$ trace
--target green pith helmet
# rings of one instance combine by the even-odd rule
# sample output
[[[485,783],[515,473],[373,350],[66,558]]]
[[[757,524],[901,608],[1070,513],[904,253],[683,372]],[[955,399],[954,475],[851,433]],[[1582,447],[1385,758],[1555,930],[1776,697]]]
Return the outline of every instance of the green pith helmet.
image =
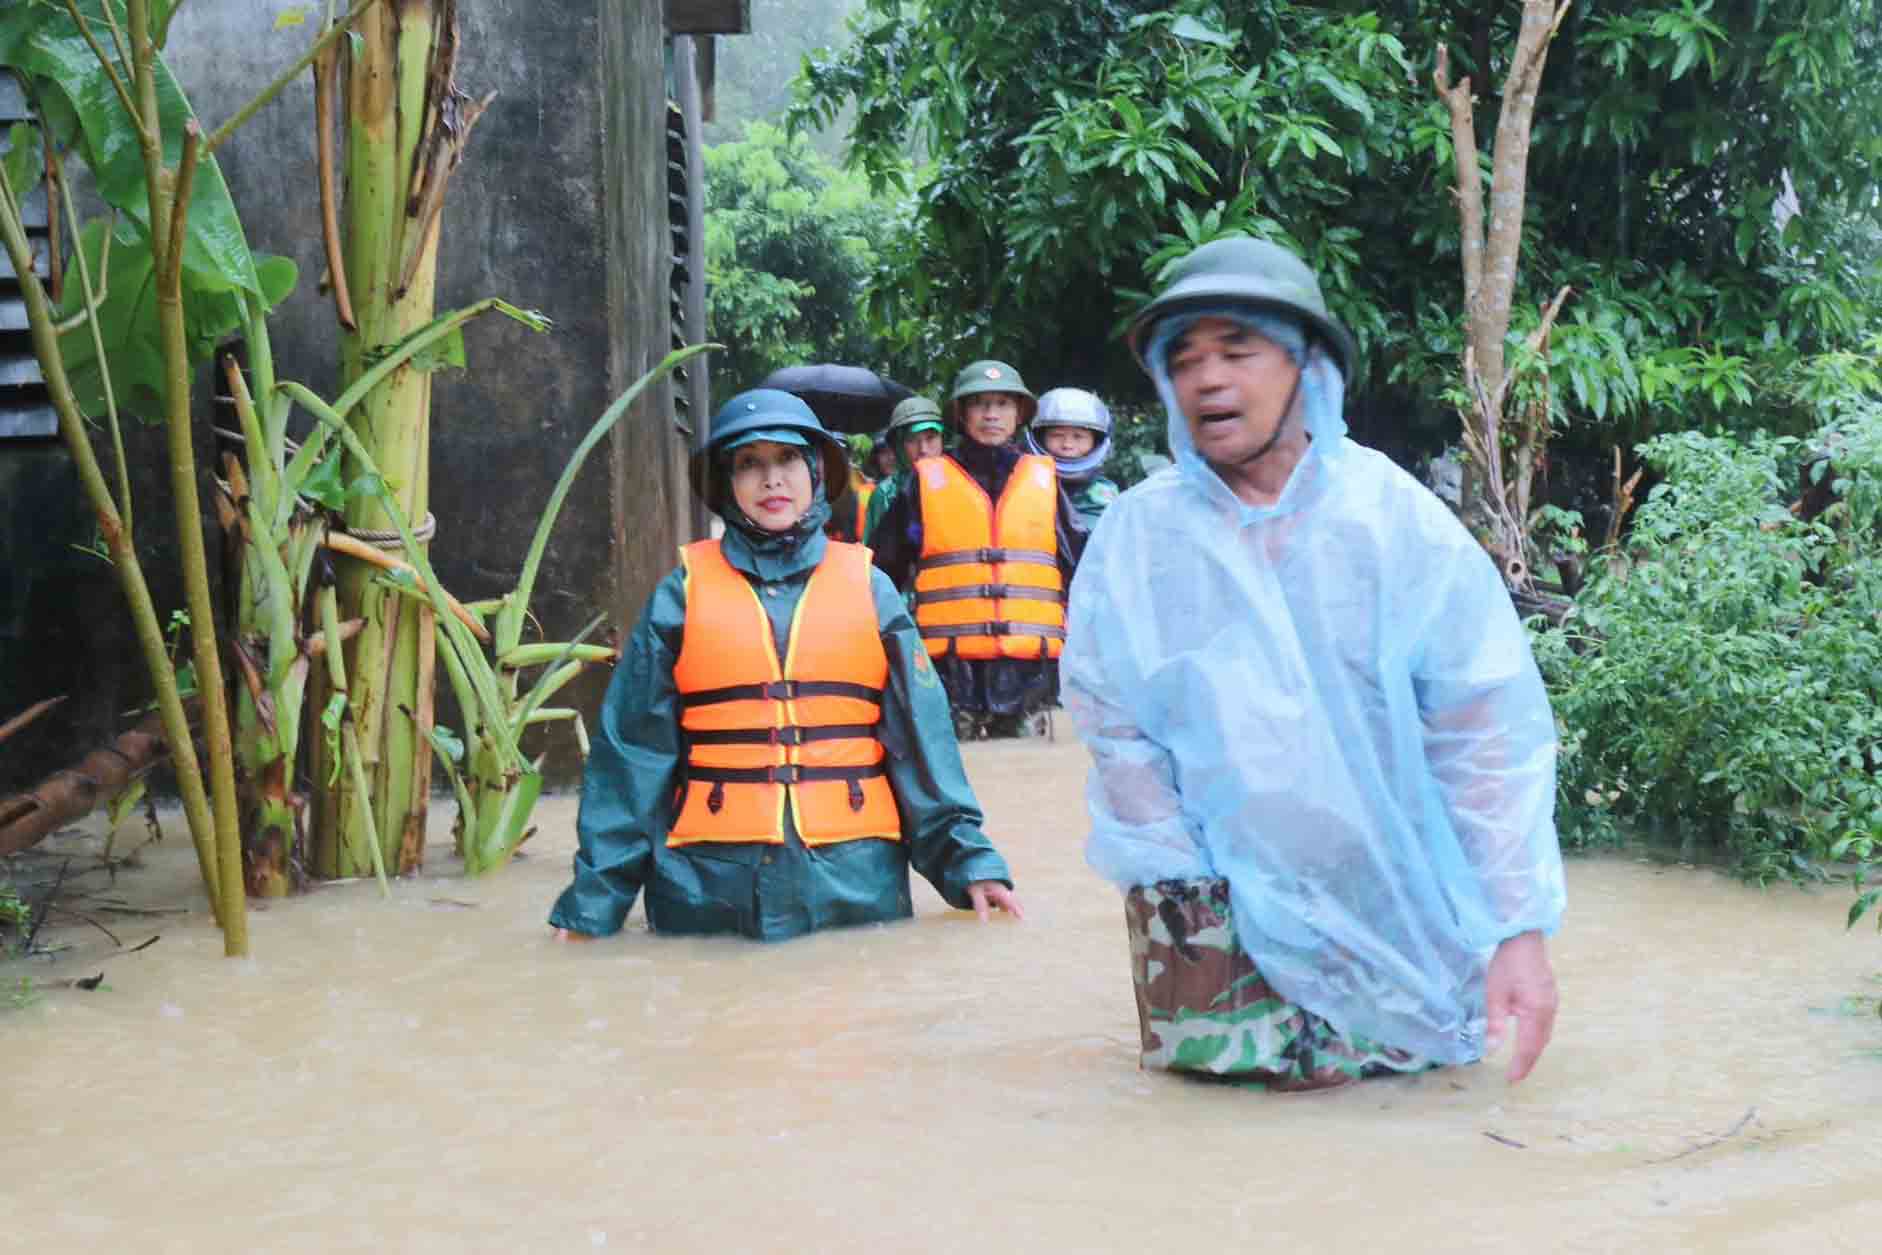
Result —
[[[786,391],[760,388],[740,393],[727,400],[712,417],[708,446],[693,455],[689,469],[692,486],[713,512],[723,514],[723,477],[713,474],[714,459],[744,444],[763,439],[798,445],[821,457],[825,500],[833,500],[847,489],[849,478],[848,449],[841,439],[826,430],[806,402]]]
[[[1207,243],[1193,250],[1174,267],[1164,288],[1138,312],[1127,334],[1128,343],[1141,364],[1148,366],[1144,356],[1153,324],[1172,313],[1227,304],[1242,304],[1295,316],[1326,345],[1344,375],[1350,378],[1356,351],[1352,335],[1329,315],[1318,280],[1306,264],[1283,246],[1242,236],[1230,236]]]
[[[914,428],[923,423],[929,424],[940,430],[942,426],[942,410],[937,403],[924,396],[912,396],[901,401],[894,407],[886,433],[887,438],[892,442],[898,442]]]
[[[1006,363],[991,359],[984,359],[969,364],[957,374],[947,407],[947,416],[958,423],[961,416],[961,400],[972,395],[996,392],[1011,393],[1021,398],[1019,424],[1024,427],[1036,411],[1036,399],[1016,369]]]

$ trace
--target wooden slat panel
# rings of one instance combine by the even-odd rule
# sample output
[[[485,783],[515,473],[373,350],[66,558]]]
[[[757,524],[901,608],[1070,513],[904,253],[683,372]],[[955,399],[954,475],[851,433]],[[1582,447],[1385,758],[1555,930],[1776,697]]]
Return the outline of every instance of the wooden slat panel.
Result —
[[[43,278],[49,276],[47,241],[43,238],[34,238],[29,241],[35,263],[35,271]],[[17,276],[12,264],[10,254],[0,249],[0,280],[16,280]],[[8,283],[9,288],[16,285]]]
[[[36,357],[29,354],[0,357],[0,388],[18,388],[29,387],[43,391],[43,380]]]
[[[18,404],[0,398],[0,438],[42,438],[59,434],[56,413],[50,405],[35,401]]]

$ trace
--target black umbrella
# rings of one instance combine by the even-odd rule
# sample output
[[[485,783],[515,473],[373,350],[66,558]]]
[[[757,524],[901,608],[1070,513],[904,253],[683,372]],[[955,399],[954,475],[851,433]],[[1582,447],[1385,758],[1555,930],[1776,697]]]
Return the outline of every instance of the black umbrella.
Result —
[[[828,430],[844,433],[873,433],[886,425],[896,404],[912,395],[912,390],[867,368],[840,364],[816,364],[778,369],[765,378],[760,386],[790,392],[806,402]]]

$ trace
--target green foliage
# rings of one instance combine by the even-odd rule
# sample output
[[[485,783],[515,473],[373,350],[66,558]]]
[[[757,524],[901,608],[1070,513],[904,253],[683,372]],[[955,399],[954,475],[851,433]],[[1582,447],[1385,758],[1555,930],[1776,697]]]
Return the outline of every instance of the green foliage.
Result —
[[[1166,416],[1158,410],[1118,410],[1113,411],[1112,451],[1100,473],[1122,487],[1127,489],[1170,461]]]
[[[706,238],[709,325],[712,336],[729,347],[713,356],[713,392],[723,396],[752,385],[775,368],[815,361],[836,361],[879,368],[887,365],[864,326],[856,295],[874,269],[878,251],[891,226],[888,215],[859,178],[832,167],[801,138],[791,138],[775,127],[753,124],[746,139],[706,149],[707,191]]]
[[[29,0],[0,8],[0,65],[19,76],[57,151],[77,153],[112,218],[86,224],[81,242],[96,277],[107,273],[101,256],[105,234],[114,235],[109,261],[109,296],[100,312],[100,329],[119,395],[130,410],[156,419],[162,408],[160,337],[154,294],[146,170],[136,130],[112,83],[111,70],[127,88],[133,81],[132,67],[115,55],[112,28],[127,29],[123,0],[79,0],[76,7],[109,59],[109,72],[61,2]],[[204,361],[217,341],[241,326],[241,299],[247,293],[272,308],[295,286],[296,268],[290,260],[251,252],[216,160],[206,155],[193,176],[182,262],[182,288],[191,364]],[[180,160],[186,128],[195,121],[189,104],[159,56],[155,76],[162,151],[167,166]],[[81,408],[95,414],[104,408],[99,369],[89,330],[80,324],[65,334],[62,345]],[[83,295],[74,283],[67,288],[62,318],[82,308]],[[153,4],[154,29],[165,30],[173,5]],[[9,160],[17,161],[20,127],[15,129]]]
[[[83,226],[79,243],[95,276],[104,276],[101,288],[106,294],[99,307],[100,329],[117,397],[127,410],[154,420],[162,414],[164,379],[161,330],[158,321],[152,256],[147,239],[125,220],[116,226],[96,218]],[[241,328],[244,317],[240,291],[186,285],[184,304],[187,350],[192,365],[209,359],[216,345]],[[105,404],[103,375],[88,326],[79,323],[61,337],[61,347],[71,384],[82,411],[101,413]],[[266,306],[273,307],[293,290],[298,270],[290,259],[260,255],[254,270]],[[84,295],[77,283],[66,284],[60,315],[64,319],[83,309]],[[103,238],[108,230],[114,235],[107,254]]]
[[[852,159],[882,193],[905,196],[866,299],[871,325],[899,354],[944,365],[999,351],[1040,377],[1097,380],[1117,398],[1144,387],[1113,335],[1162,267],[1196,244],[1234,230],[1284,243],[1307,258],[1366,355],[1353,404],[1444,415],[1457,409],[1463,303],[1449,122],[1428,75],[1441,43],[1474,84],[1484,169],[1521,8],[1402,0],[1385,4],[1080,0],[1030,8],[952,0],[870,0],[846,47],[812,56],[799,87],[798,124],[822,125],[853,108]],[[1875,0],[1775,0],[1729,7],[1713,0],[1667,0],[1623,7],[1574,5],[1552,48],[1536,114],[1513,350],[1560,285],[1574,288],[1550,348],[1548,405],[1557,431],[1596,449],[1700,425],[1806,434],[1882,326],[1882,243],[1873,191],[1882,158],[1882,8]]]
[[[1882,839],[1882,460],[1882,407],[1872,400],[1852,405],[1809,440],[1682,433],[1657,437],[1640,450],[1660,481],[1637,512],[1624,553],[1594,561],[1587,586],[1563,627],[1537,633],[1536,650],[1562,726],[1558,816],[1566,845],[1614,844],[1629,832],[1723,850],[1754,880],[1814,874],[1820,861],[1874,856]],[[1800,490],[1830,474],[1834,505],[1808,521],[1786,506]]]

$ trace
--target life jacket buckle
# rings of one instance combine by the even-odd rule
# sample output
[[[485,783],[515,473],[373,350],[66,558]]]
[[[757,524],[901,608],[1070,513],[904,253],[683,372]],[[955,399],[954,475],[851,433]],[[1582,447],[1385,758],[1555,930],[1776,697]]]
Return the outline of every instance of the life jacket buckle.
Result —
[[[772,767],[768,771],[769,782],[790,785],[801,783],[802,779],[802,767],[797,764],[785,764]]]
[[[709,792],[706,805],[709,813],[716,815],[723,809],[725,798],[724,781],[715,781],[712,788]]]
[[[864,809],[865,797],[859,778],[853,776],[848,779],[848,802],[852,812],[860,813]]]
[[[780,681],[766,682],[760,686],[762,698],[769,700],[787,701],[794,700],[797,694],[797,685],[795,681]]]
[[[775,727],[770,730],[769,745],[776,747],[795,747],[805,743],[804,736],[805,729],[800,726]]]

